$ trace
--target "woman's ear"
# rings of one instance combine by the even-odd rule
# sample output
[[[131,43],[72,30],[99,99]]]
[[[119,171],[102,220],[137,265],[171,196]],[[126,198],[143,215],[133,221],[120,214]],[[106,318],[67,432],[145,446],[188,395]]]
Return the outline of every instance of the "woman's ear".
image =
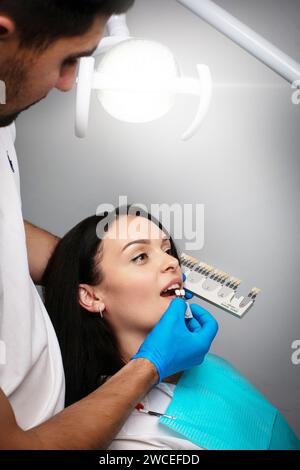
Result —
[[[6,39],[13,35],[16,31],[16,27],[14,21],[8,17],[3,15],[0,15],[0,42],[2,39]]]
[[[93,287],[89,285],[85,284],[80,284],[79,286],[79,290],[78,294],[79,298],[79,304],[85,309],[92,313],[100,314],[99,313],[101,309],[102,313],[105,309],[105,305],[103,301],[95,292]]]

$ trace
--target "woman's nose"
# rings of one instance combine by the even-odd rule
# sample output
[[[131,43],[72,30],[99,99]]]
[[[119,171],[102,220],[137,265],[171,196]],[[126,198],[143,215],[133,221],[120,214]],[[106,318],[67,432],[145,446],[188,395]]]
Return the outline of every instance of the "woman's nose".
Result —
[[[172,256],[167,253],[165,253],[164,258],[162,262],[161,268],[162,272],[169,271],[173,271],[177,270],[179,266],[179,262],[178,259]]]

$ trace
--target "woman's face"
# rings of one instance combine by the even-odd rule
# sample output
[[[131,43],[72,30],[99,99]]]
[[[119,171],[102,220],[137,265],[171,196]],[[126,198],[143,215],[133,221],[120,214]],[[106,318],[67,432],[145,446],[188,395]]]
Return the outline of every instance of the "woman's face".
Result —
[[[171,285],[178,284],[178,288],[182,288],[182,275],[178,260],[170,255],[171,245],[167,235],[159,229],[156,224],[143,217],[138,217],[130,216],[122,216],[113,223],[106,234],[102,244],[102,256],[100,262],[103,279],[98,287],[105,306],[104,317],[118,336],[119,331],[122,335],[127,334],[129,338],[133,333],[142,338],[153,328],[167,308],[175,295],[170,293],[166,296],[162,296],[162,291]]]

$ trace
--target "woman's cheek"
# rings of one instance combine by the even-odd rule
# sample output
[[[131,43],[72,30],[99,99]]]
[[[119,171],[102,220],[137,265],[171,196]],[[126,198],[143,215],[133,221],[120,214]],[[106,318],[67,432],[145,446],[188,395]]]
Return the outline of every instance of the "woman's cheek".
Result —
[[[133,295],[139,297],[139,298],[144,297],[149,298],[152,292],[153,296],[153,280],[151,276],[147,273],[148,272],[144,273],[141,271],[135,272],[131,275],[129,273],[126,277],[126,281],[125,288],[131,298]]]

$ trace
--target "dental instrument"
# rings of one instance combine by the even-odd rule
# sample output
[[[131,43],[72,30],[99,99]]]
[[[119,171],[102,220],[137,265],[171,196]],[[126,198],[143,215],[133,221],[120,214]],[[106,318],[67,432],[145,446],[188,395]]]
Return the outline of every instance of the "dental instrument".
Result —
[[[142,403],[138,403],[135,407],[136,410],[142,413],[157,417],[163,417],[167,419],[174,420],[176,420],[176,417],[158,412],[153,411],[151,410],[147,410],[145,409],[143,404]]]

